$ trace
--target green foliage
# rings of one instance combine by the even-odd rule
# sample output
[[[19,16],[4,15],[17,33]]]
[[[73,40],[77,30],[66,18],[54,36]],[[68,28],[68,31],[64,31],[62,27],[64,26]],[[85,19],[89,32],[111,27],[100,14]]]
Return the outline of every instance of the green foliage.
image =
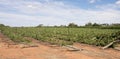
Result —
[[[3,34],[8,36],[11,40],[17,43],[20,43],[24,42],[25,43],[29,43],[30,41],[24,38],[24,35],[23,37],[21,32],[21,34],[18,33],[17,28],[13,28],[15,29],[8,27],[2,27],[4,28],[0,28],[0,31],[1,29]]]
[[[0,27],[4,27],[5,25],[4,24],[0,24]]]
[[[99,24],[95,23],[91,26],[102,26]]]
[[[99,27],[102,29],[120,29],[120,26],[106,26],[104,27]]]
[[[86,26],[92,26],[92,23],[90,22],[86,24],[84,25]]]
[[[78,25],[74,23],[69,23],[68,27],[78,27]]]
[[[40,24],[36,27],[43,27],[43,24]]]
[[[19,28],[15,27],[17,28],[13,27],[14,28],[8,27],[3,27],[5,28],[0,28],[1,31],[2,29],[2,33],[3,33],[9,37],[12,38],[10,39],[16,42],[30,42],[23,37],[29,37],[34,38],[41,41],[46,42],[48,42],[52,44],[62,45],[66,45],[71,44],[75,42],[84,43],[92,45],[100,46],[104,46],[109,43],[117,39],[118,38],[120,38],[120,29],[104,29],[88,28],[72,28],[74,27],[70,28],[72,27],[67,28],[63,27],[64,28],[60,27],[62,28],[48,27],[39,27],[41,28],[37,27],[17,27]]]

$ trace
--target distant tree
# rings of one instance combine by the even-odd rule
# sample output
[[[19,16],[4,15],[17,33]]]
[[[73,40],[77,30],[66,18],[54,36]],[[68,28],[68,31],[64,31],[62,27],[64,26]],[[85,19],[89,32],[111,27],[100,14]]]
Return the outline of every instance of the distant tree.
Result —
[[[55,27],[59,27],[56,25],[52,26]]]
[[[91,25],[93,26],[100,26],[100,24],[95,23],[93,24]]]
[[[84,25],[86,26],[92,26],[92,23],[90,22],[86,24]]]
[[[60,25],[60,27],[66,27],[66,25]]]
[[[110,25],[106,23],[100,25],[104,27],[108,26]]]
[[[78,25],[74,23],[69,23],[68,27],[78,27]]]
[[[43,24],[40,24],[36,27],[43,27]]]
[[[0,27],[4,27],[5,25],[4,24],[0,24]]]
[[[111,26],[120,26],[120,23],[113,23],[115,24],[111,24]]]

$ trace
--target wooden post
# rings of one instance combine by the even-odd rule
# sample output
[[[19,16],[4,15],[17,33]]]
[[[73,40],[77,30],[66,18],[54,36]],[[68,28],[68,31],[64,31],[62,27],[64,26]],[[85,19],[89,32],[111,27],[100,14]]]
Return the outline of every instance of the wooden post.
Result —
[[[109,47],[115,43],[118,42],[120,42],[120,40],[115,40],[117,41],[114,41],[103,47],[102,49],[105,49]]]

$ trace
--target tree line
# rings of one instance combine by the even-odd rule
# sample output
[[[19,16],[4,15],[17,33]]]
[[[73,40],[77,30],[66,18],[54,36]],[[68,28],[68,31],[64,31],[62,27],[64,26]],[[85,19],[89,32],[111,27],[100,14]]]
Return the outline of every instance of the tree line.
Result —
[[[79,27],[84,28],[96,28],[109,29],[120,29],[120,23],[107,24],[107,23],[102,24],[94,23],[88,22],[90,23],[87,23],[83,26],[79,26],[78,24],[74,23],[69,23],[68,25],[64,25],[56,26],[58,25],[52,26],[45,26],[42,24],[40,24],[34,27],[63,27],[76,28],[81,28]],[[7,26],[3,24],[0,24],[0,27],[9,27],[11,26]]]

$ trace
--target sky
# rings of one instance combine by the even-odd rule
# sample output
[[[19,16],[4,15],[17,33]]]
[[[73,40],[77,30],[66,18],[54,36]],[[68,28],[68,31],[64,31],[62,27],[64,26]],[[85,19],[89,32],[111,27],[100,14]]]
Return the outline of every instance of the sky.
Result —
[[[79,25],[83,25],[89,22],[103,24],[101,23],[106,23],[110,24],[115,23],[120,23],[120,0],[0,0],[0,24],[3,24],[11,26],[36,26],[40,24],[42,24],[46,26],[62,25],[66,25],[70,23],[74,23]]]

